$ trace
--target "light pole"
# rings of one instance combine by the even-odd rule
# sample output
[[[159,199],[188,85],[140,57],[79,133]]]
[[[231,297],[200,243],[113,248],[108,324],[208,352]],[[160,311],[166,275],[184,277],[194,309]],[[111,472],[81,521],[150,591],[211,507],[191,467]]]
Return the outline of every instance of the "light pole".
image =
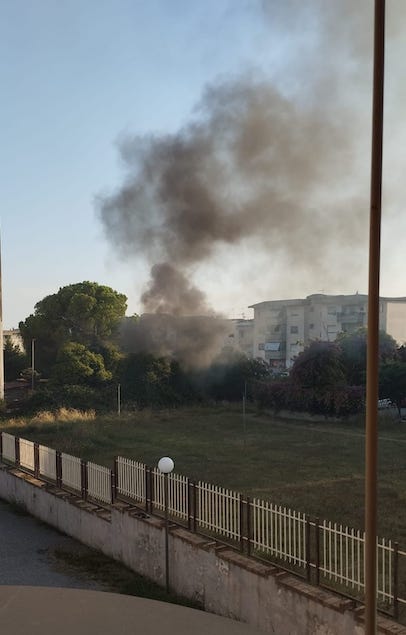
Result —
[[[172,472],[174,468],[174,464],[173,460],[169,457],[162,457],[158,463],[158,468],[164,475],[164,496],[165,518],[165,572],[166,592],[169,593],[169,547],[168,543],[169,533],[168,506],[169,493],[168,490],[168,474]]]
[[[31,387],[32,391],[34,391],[34,387],[35,381],[34,382],[35,368],[35,339],[34,337],[31,341]]]

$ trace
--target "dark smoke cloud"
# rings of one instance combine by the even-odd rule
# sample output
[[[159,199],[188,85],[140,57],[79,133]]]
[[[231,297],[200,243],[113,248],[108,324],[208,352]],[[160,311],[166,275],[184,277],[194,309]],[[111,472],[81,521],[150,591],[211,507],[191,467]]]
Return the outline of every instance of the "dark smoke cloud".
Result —
[[[130,353],[149,353],[157,356],[172,357],[181,362],[183,367],[187,369],[205,368],[209,366],[213,360],[220,352],[229,328],[227,321],[219,317],[197,316],[177,316],[163,313],[153,314],[145,313],[136,321],[128,317],[123,323],[120,333],[120,341],[122,349]]]
[[[219,245],[233,246],[248,238],[277,251],[282,248],[294,267],[312,272],[323,262],[337,235],[346,235],[352,243],[357,239],[358,225],[351,217],[359,216],[360,206],[356,197],[346,197],[345,206],[339,195],[331,196],[331,190],[351,176],[354,141],[341,124],[317,105],[299,107],[284,97],[265,79],[245,76],[208,87],[199,106],[197,119],[172,136],[127,139],[122,148],[122,157],[128,167],[128,176],[121,190],[102,201],[101,215],[108,236],[127,255],[143,253],[156,265],[150,287],[143,297],[154,305],[154,292],[158,291],[157,306],[168,304],[177,313],[185,311],[186,307],[173,305],[176,299],[184,297],[181,286],[195,265],[208,260]],[[159,281],[156,274],[168,272],[168,262],[178,274]],[[197,311],[188,301],[187,312],[199,312],[201,299],[196,295]]]
[[[203,292],[189,282],[180,272],[168,263],[163,263],[154,265],[151,270],[151,281],[148,290],[142,295],[141,300],[147,312],[162,314],[169,314],[174,316],[183,315],[206,315],[212,312],[206,304],[205,296]]]
[[[273,79],[253,72],[215,82],[206,88],[191,121],[175,134],[125,137],[119,149],[128,174],[118,191],[100,201],[100,215],[108,237],[127,259],[142,254],[152,266],[150,283],[142,297],[144,310],[155,313],[196,316],[211,313],[203,293],[194,286],[192,280],[195,270],[223,248],[234,249],[244,241],[249,241],[253,249],[269,252],[269,266],[288,265],[299,281],[316,280],[322,269],[324,283],[340,281],[355,269],[360,245],[364,250],[367,240],[370,102],[364,102],[365,91],[369,97],[371,75],[372,15],[371,3],[366,0],[311,0],[265,0],[260,4],[271,31],[285,37],[289,69],[283,66]],[[253,271],[253,284],[256,276],[267,274]],[[389,29],[396,32],[395,23]]]

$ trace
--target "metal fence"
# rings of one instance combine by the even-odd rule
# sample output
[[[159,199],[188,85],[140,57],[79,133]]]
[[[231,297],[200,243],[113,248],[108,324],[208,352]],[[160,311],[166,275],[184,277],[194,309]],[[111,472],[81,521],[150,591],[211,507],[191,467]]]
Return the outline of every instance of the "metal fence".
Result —
[[[53,481],[57,481],[57,470],[56,451],[53,449],[43,445],[38,445],[39,455],[39,475],[43,477],[47,478]]]
[[[147,512],[163,515],[166,506],[165,487],[168,486],[167,511],[171,520],[187,526],[191,530],[225,541],[248,555],[265,559],[305,577],[308,581],[358,599],[362,598],[364,590],[364,566],[365,536],[363,532],[327,521],[311,520],[305,514],[255,498],[251,500],[234,491],[203,482],[194,483],[184,476],[174,473],[166,475],[139,462],[122,457],[115,458],[113,470],[33,442],[2,432],[0,436],[1,458],[59,486],[97,503],[109,504],[120,498],[143,506]],[[406,605],[406,552],[399,550],[397,543],[385,539],[377,538],[377,597],[381,609],[390,610],[397,618],[400,605]]]
[[[87,484],[87,495],[96,500],[107,503],[113,502],[114,498],[112,487],[112,481],[111,470],[103,466],[100,466],[91,462],[86,463],[87,471],[87,476],[86,480]]]
[[[146,502],[146,479],[147,469],[145,464],[122,457],[118,457],[115,462],[116,488],[117,494],[134,500],[138,502]]]

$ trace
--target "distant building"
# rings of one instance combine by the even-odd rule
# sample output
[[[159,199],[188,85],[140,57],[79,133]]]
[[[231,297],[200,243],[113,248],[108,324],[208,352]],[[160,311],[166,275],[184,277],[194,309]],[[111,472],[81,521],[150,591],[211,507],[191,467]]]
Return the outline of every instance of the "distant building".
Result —
[[[253,356],[266,360],[276,369],[290,368],[295,357],[313,340],[334,341],[340,332],[351,332],[367,325],[368,295],[358,294],[351,295],[336,295],[314,294],[301,299],[266,301],[251,306],[254,310],[253,343]],[[406,343],[406,297],[394,298],[382,298],[380,300],[380,328],[390,335],[400,344]]]
[[[4,330],[3,333],[3,348],[8,337],[11,341],[14,346],[17,346],[23,353],[25,350],[23,340],[20,332],[19,329],[12,329],[8,330]]]

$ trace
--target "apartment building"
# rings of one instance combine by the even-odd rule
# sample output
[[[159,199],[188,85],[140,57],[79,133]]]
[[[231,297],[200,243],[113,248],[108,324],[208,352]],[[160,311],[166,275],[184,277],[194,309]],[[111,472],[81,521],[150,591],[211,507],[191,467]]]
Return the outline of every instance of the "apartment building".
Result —
[[[253,356],[267,360],[272,367],[280,370],[291,367],[295,357],[313,340],[334,341],[340,332],[351,332],[367,325],[368,296],[356,293],[352,295],[336,295],[314,294],[301,299],[266,301],[251,306],[254,310],[253,345]],[[392,336],[400,344],[406,343],[406,297],[394,298],[382,298],[380,300],[380,328]]]

